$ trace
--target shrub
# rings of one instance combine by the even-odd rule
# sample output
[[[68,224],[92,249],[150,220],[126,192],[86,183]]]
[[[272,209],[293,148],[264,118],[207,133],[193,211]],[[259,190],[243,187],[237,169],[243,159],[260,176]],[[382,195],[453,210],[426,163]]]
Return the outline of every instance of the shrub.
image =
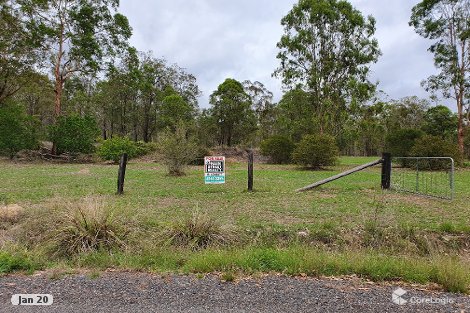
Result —
[[[270,157],[271,161],[276,164],[281,164],[290,162],[292,158],[292,153],[295,147],[294,143],[288,138],[283,136],[274,136],[264,140],[261,144],[261,155]]]
[[[450,141],[445,140],[440,137],[428,135],[426,135],[416,140],[415,144],[411,150],[411,155],[419,157],[452,157],[457,164],[461,164],[463,160],[463,157],[460,153],[457,144]],[[431,159],[430,164],[430,169],[438,169],[448,167],[448,162],[446,161],[443,162],[439,160],[432,161]]]
[[[136,156],[141,156],[146,155],[152,152],[156,151],[157,147],[155,143],[147,143],[143,141],[136,141],[138,142],[133,142],[136,148]]]
[[[50,127],[50,138],[56,145],[57,153],[62,153],[66,152],[71,153],[90,153],[94,151],[94,141],[99,132],[95,119],[89,116],[81,117],[77,115],[71,115],[69,116],[63,116],[58,119],[55,125]]]
[[[423,136],[424,133],[420,130],[412,129],[401,129],[387,135],[386,140],[386,150],[392,154],[392,156],[399,157],[405,157],[410,156],[411,149],[412,149],[417,139]]]
[[[317,135],[306,135],[297,145],[292,154],[293,161],[298,164],[310,167],[317,168],[333,165],[336,163],[339,152],[335,140],[332,136],[319,134]]]
[[[181,122],[177,125],[176,132],[172,132],[168,127],[160,136],[158,140],[158,150],[162,157],[162,162],[167,166],[169,175],[176,176],[184,175],[184,167],[192,161],[193,161],[197,154],[198,150],[197,144],[194,138],[188,135],[186,126]]]
[[[18,106],[7,106],[0,109],[0,153],[7,155],[12,159],[18,151],[25,149],[35,149],[38,145],[36,128],[37,130],[37,121],[26,115]]]
[[[466,130],[466,134],[464,140],[464,145],[465,157],[470,160],[470,128]]]
[[[194,160],[189,163],[192,165],[204,165],[204,157],[207,156],[211,155],[211,154],[210,150],[206,147],[202,145],[198,145],[197,152],[196,152]]]
[[[97,148],[97,155],[105,160],[110,160],[118,163],[122,154],[127,153],[129,159],[136,157],[139,153],[139,150],[142,154],[142,150],[144,150],[143,146],[137,146],[135,142],[132,141],[126,137],[115,137],[106,140]]]

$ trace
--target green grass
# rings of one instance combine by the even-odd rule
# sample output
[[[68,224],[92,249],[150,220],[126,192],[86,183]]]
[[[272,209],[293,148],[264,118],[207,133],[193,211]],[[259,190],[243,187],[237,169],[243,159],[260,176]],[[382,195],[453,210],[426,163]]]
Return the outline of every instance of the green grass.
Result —
[[[22,271],[30,273],[40,268],[40,265],[35,262],[29,258],[26,254],[11,253],[4,251],[0,251],[0,274],[14,272],[18,271]]]
[[[356,274],[361,277],[375,281],[400,281],[425,284],[430,282],[440,284],[446,291],[466,293],[470,284],[470,273],[468,261],[462,261],[455,257],[435,257],[431,258],[404,256],[392,256],[366,250],[358,251],[331,252],[304,246],[294,245],[288,248],[252,247],[247,247],[235,249],[209,249],[193,252],[178,250],[156,250],[139,255],[132,255],[120,253],[97,252],[79,256],[72,264],[94,269],[104,269],[109,268],[151,271],[161,273],[172,272],[200,274],[214,272],[219,272],[223,273],[221,278],[226,281],[234,281],[236,272],[248,275],[264,272],[273,272],[288,275],[306,275],[315,277],[326,276],[336,276]]]
[[[470,169],[456,171],[456,200],[449,201],[383,191],[380,187],[380,167],[371,168],[305,193],[295,193],[296,189],[358,165],[372,161],[378,157],[363,158],[341,157],[339,165],[319,171],[307,171],[292,165],[255,164],[254,193],[246,192],[246,163],[228,162],[226,185],[204,185],[203,167],[190,167],[184,177],[170,177],[165,174],[165,168],[159,164],[130,162],[127,168],[124,196],[116,196],[117,166],[96,164],[16,164],[0,159],[0,199],[1,203],[16,204],[24,208],[26,212],[43,212],[46,220],[49,208],[59,205],[71,210],[87,199],[102,202],[116,216],[130,225],[129,242],[126,247],[113,253],[99,252],[84,254],[66,260],[71,267],[81,266],[96,268],[119,267],[163,271],[203,272],[218,271],[230,274],[238,272],[275,271],[295,275],[302,271],[316,275],[339,275],[355,273],[376,280],[392,280],[399,279],[418,282],[436,282],[451,290],[463,290],[462,285],[467,282],[469,270],[462,267],[460,261],[449,258],[446,254],[465,256],[462,247],[470,235]],[[166,247],[165,253],[154,252],[162,242],[158,239],[172,226],[191,216],[198,211],[216,220],[220,225],[229,226],[239,235],[239,241],[230,246],[197,250],[181,247]],[[39,246],[27,246],[32,260],[45,253]],[[33,267],[21,266],[5,266],[4,272],[19,270],[28,271]],[[64,261],[44,254],[50,266]],[[459,265],[453,269],[447,263]],[[451,287],[454,282],[460,287]]]

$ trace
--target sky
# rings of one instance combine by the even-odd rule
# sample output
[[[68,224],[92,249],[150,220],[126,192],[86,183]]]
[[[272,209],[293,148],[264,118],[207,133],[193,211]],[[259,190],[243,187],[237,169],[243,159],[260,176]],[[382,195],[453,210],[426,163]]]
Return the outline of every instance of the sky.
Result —
[[[227,78],[233,78],[241,81],[248,80],[262,82],[274,95],[274,100],[278,102],[282,95],[282,87],[280,79],[272,77],[272,73],[280,65],[276,56],[278,52],[276,45],[284,32],[280,22],[298,0],[198,0],[194,1],[182,0],[140,0],[138,1],[121,1],[120,12],[127,16],[133,29],[133,36],[129,42],[140,51],[152,51],[155,57],[164,58],[170,63],[175,63],[196,76],[202,95],[199,100],[199,106],[203,108],[209,107],[209,95]],[[375,36],[378,40],[382,55],[377,63],[371,66],[371,81],[379,83],[378,89],[384,91],[392,100],[414,95],[427,99],[429,95],[420,85],[421,81],[436,72],[431,53],[427,51],[431,42],[417,35],[408,24],[412,7],[420,1],[406,0],[349,0],[353,5],[365,15],[372,15],[377,21]]]

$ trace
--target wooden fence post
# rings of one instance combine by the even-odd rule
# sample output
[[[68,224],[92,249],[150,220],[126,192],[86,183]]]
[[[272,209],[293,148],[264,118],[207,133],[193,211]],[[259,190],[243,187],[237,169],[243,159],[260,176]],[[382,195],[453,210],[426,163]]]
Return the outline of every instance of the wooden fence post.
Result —
[[[127,153],[124,153],[121,157],[119,166],[118,177],[117,190],[117,194],[122,195],[123,193],[125,176],[127,161],[128,161],[128,157]]]
[[[389,153],[383,153],[382,160],[382,166],[381,185],[382,189],[386,190],[390,189],[391,185],[391,177],[392,163],[391,154]]]
[[[254,159],[253,150],[249,150],[248,153],[248,191],[251,192],[253,191],[253,169]]]

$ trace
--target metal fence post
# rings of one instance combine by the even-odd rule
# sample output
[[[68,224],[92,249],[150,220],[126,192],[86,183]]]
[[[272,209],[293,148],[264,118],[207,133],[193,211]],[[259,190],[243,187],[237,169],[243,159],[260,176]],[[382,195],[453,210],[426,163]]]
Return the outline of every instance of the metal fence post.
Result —
[[[415,192],[418,193],[419,191],[419,160],[420,159],[416,158],[416,179]]]
[[[451,162],[450,180],[450,199],[453,200],[454,198],[455,190],[454,181],[454,177],[455,163],[453,158],[450,158]]]

